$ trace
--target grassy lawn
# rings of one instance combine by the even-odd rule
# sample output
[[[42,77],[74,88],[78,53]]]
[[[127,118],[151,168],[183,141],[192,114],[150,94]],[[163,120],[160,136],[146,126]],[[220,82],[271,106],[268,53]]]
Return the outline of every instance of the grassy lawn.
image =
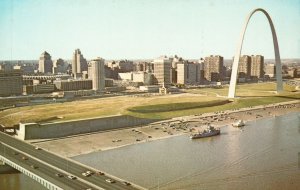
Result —
[[[197,95],[180,94],[180,96],[176,95],[142,97],[124,96],[86,100],[51,104],[31,106],[21,107],[10,109],[0,112],[0,123],[6,126],[11,126],[19,123],[20,122],[32,122],[55,121],[62,121],[87,118],[98,117],[120,114],[126,114],[128,113],[127,109],[132,107],[144,105],[157,104],[171,104],[175,102],[178,103],[199,102],[203,102],[215,100],[219,98],[213,97],[204,97]],[[63,119],[53,119],[57,117],[61,117]]]
[[[233,102],[229,102],[226,98],[216,96],[216,94],[226,96],[227,94],[228,88],[218,89],[212,89],[208,88],[202,89],[192,89],[186,90],[187,93],[171,95],[142,97],[130,96],[124,96],[105,98],[93,99],[69,102],[32,106],[14,108],[3,111],[0,112],[0,123],[9,126],[16,125],[20,122],[44,122],[48,120],[53,121],[62,121],[106,116],[119,114],[126,115],[124,114],[145,118],[164,119],[181,116],[225,110],[234,108],[238,108],[275,103],[293,100],[300,99],[300,93],[294,93],[290,91],[294,90],[288,86],[284,86],[285,91],[279,95],[274,94],[275,88],[275,84],[271,83],[259,83],[257,84],[247,84],[237,86],[237,94],[240,98],[235,99]],[[58,116],[62,119],[57,119]]]
[[[128,111],[142,113],[148,113],[161,112],[180,111],[189,109],[202,108],[216,106],[225,104],[229,103],[229,100],[213,100],[215,101],[201,102],[186,102],[167,104],[156,104],[144,106],[140,106],[134,107],[127,109]]]
[[[254,96],[252,97],[267,96],[274,96],[276,93],[276,83],[270,82],[268,83],[260,83],[244,84],[240,84],[236,86],[236,96],[241,97],[249,97]],[[191,89],[186,90],[186,92],[206,95],[216,96],[216,94],[220,95],[221,96],[227,96],[228,94],[228,86],[224,86],[226,87],[218,89],[211,88]],[[296,88],[288,85],[284,85],[284,94],[289,94]]]
[[[180,108],[167,112],[163,110],[165,109],[164,105],[155,105],[136,107],[130,108],[131,112],[128,112],[127,114],[138,117],[150,118],[161,119],[165,119],[182,116],[189,115],[193,115],[197,114],[210,112],[221,111],[232,109],[241,108],[252,106],[265,105],[275,103],[290,101],[298,99],[300,99],[300,93],[298,93],[298,94],[286,96],[272,96],[248,98],[243,98],[235,99],[233,102],[220,105],[212,106],[211,105],[205,106],[200,106],[196,108],[191,107],[187,109],[181,110]],[[146,110],[150,110],[154,106],[156,107],[155,111],[150,112],[150,111],[146,112],[143,113],[141,108],[144,108]],[[209,102],[201,102],[204,104],[208,103],[209,105]],[[158,109],[163,108],[160,110]]]

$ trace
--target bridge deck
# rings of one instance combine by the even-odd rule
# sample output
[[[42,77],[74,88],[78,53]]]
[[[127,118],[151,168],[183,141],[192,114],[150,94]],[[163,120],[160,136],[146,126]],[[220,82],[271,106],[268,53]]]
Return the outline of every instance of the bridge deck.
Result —
[[[86,189],[90,187],[101,189],[126,190],[142,189],[143,188],[138,188],[132,185],[126,185],[122,183],[122,180],[118,179],[107,174],[103,175],[97,175],[95,174],[88,177],[82,176],[82,173],[88,170],[95,172],[97,172],[96,170],[92,170],[86,166],[66,158],[64,158],[44,150],[38,149],[40,150],[35,149],[36,147],[30,144],[0,132],[0,143],[1,141],[0,153],[2,156],[27,169],[37,175],[42,177],[43,176],[47,179],[52,180],[59,181],[59,184],[63,184],[63,186],[67,186],[73,189]],[[55,176],[56,173],[61,173],[65,176],[70,174],[77,177],[77,180],[72,180],[66,177],[59,178]],[[106,179],[114,179],[116,183],[110,183],[106,182]],[[31,168],[31,164],[39,167],[35,169]],[[24,156],[28,158],[27,160],[22,159]]]

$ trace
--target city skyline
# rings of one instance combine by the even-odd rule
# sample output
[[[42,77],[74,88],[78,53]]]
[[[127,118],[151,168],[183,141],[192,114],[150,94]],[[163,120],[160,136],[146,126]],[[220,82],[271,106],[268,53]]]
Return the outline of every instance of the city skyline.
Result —
[[[37,59],[41,52],[46,51],[55,59],[61,58],[71,59],[74,49],[80,48],[87,59],[91,59],[100,55],[106,59],[147,59],[157,57],[162,54],[171,55],[177,54],[188,59],[195,59],[209,55],[222,55],[226,59],[231,59],[234,55],[241,29],[248,12],[257,7],[266,8],[273,20],[275,26],[282,58],[300,58],[300,52],[300,8],[300,0],[286,2],[282,1],[247,2],[239,1],[225,1],[219,2],[211,0],[206,2],[188,1],[134,1],[65,1],[61,2],[55,1],[31,1],[0,1],[1,10],[0,23],[3,28],[0,32],[0,60],[24,60]],[[249,55],[262,54],[268,59],[274,59],[274,51],[271,43],[272,37],[267,20],[262,14],[256,14],[253,18],[246,33],[244,47],[241,55]]]

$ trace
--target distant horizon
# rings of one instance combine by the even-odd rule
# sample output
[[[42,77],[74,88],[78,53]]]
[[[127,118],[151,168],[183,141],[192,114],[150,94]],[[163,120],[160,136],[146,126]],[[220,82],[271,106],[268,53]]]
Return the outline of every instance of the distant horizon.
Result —
[[[278,40],[281,57],[300,57],[300,0],[294,0],[285,1],[279,0],[271,0],[237,1],[233,0],[223,1],[212,0],[204,1],[191,0],[187,1],[179,0],[154,0],[150,1],[142,0],[117,0],[113,1],[101,0],[96,1],[90,0],[66,0],[62,1],[56,0],[49,1],[37,0],[20,0],[16,1],[2,0],[0,4],[0,60],[36,60],[45,49],[54,59],[63,58],[71,58],[75,49],[80,48],[85,58],[92,59],[99,56],[109,60],[116,60],[127,59],[131,60],[146,59],[154,59],[163,53],[167,55],[178,55],[188,59],[198,59],[205,56],[214,55],[220,55],[228,59],[235,55],[240,34],[246,18],[251,11],[257,8],[262,8],[266,10],[273,20]],[[267,58],[274,58],[274,51],[271,32],[268,21],[264,15],[258,12],[250,20],[245,36],[242,54],[249,55],[263,55]]]
[[[105,61],[114,61],[125,60],[134,61],[138,61],[153,60],[157,58],[153,58],[137,59],[122,58],[120,59],[106,59],[104,58]],[[39,61],[39,59],[16,59],[14,60],[0,60],[0,62],[5,62],[5,61],[9,62],[20,61]],[[298,58],[281,58],[281,61],[286,60],[299,60],[300,62],[300,57]],[[53,61],[59,59],[63,59],[65,61],[72,61],[72,59],[68,59],[60,58],[53,59],[51,55],[51,60]],[[201,58],[185,58],[183,57],[184,60],[198,60]],[[264,60],[273,61],[275,61],[275,58],[264,58]],[[226,58],[224,56],[224,61],[227,61],[232,60],[233,62],[233,57],[232,59]],[[88,62],[94,58],[88,59],[84,57]],[[203,58],[207,57],[206,55],[205,57],[201,57]],[[222,56],[221,54],[220,56]],[[170,57],[169,55],[168,57]]]

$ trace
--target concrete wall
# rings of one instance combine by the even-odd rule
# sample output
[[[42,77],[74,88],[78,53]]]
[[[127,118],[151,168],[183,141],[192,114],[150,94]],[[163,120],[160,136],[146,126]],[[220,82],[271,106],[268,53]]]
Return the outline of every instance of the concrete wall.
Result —
[[[143,124],[147,124],[158,120],[138,118],[126,115],[116,115],[118,116],[113,116],[98,118],[93,118],[89,119],[68,121],[64,122],[48,123],[43,124],[31,123],[20,123],[19,128],[17,131],[17,137],[22,140],[35,139],[54,138],[85,133],[100,131],[104,130],[108,130],[126,127],[135,126]]]

